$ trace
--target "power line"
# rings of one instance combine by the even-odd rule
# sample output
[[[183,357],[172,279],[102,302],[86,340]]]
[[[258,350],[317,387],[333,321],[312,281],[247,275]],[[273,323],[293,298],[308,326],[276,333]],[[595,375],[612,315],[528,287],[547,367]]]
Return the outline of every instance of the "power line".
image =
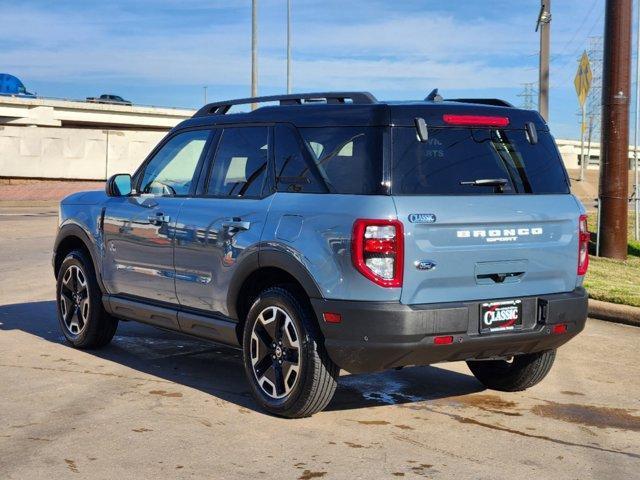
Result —
[[[567,49],[574,41],[577,37],[582,28],[585,24],[588,19],[591,15],[595,8],[596,4],[597,4],[602,0],[594,0],[584,17],[582,21],[574,33],[570,40],[566,42],[564,46],[558,54],[552,55],[551,62],[552,62],[563,56]]]

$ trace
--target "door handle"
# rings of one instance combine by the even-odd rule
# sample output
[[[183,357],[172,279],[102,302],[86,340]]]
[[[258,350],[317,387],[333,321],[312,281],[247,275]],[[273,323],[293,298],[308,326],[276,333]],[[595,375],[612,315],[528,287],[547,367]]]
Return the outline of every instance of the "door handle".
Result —
[[[161,212],[159,212],[153,215],[149,215],[148,220],[151,224],[156,225],[160,225],[164,223],[169,223],[170,219],[170,216],[166,215],[165,215]]]
[[[238,231],[243,230],[249,230],[251,223],[247,221],[243,221],[235,219],[232,220],[224,221],[222,224],[222,228],[232,230]]]

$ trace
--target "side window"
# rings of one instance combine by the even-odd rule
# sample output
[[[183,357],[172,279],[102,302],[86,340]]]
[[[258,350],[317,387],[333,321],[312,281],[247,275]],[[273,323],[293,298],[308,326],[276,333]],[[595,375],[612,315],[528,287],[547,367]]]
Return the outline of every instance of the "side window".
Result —
[[[287,126],[279,125],[275,129],[275,175],[277,191],[284,192],[319,193],[324,193],[328,192],[316,166],[304,150],[304,146],[297,137],[296,132]]]
[[[298,129],[306,143],[320,176],[332,193],[347,194],[380,194],[382,182],[382,130],[378,127],[344,127],[302,127]]]
[[[238,197],[261,197],[266,174],[268,161],[268,127],[230,127],[223,130],[216,153],[206,191],[206,195]]]
[[[210,130],[199,130],[181,133],[173,137],[161,148],[145,167],[140,185],[140,193],[148,193],[160,195],[185,195],[189,194],[199,162],[207,140],[210,134]]]

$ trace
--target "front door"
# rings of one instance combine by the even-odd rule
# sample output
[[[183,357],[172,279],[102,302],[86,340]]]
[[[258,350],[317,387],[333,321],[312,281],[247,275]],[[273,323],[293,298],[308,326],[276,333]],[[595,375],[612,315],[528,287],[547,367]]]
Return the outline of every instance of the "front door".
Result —
[[[181,306],[224,316],[228,315],[226,302],[229,285],[237,266],[243,258],[258,247],[271,199],[265,186],[269,154],[269,126],[247,126],[243,127],[228,127],[221,131],[214,159],[200,196],[186,199],[178,219],[175,245],[176,291]],[[182,328],[186,330],[196,328],[190,324]]]
[[[107,204],[104,219],[104,260],[103,268],[104,282],[110,294],[128,296],[158,302],[177,304],[173,251],[176,223],[182,204],[194,188],[211,130],[193,130],[176,134],[164,142],[134,179],[135,189],[131,196],[111,198]]]

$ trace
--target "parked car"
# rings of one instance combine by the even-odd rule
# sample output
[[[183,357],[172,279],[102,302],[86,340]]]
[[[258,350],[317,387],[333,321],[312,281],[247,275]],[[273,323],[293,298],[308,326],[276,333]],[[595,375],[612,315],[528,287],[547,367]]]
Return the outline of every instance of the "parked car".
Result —
[[[86,100],[87,102],[96,103],[109,104],[132,105],[131,101],[123,99],[121,96],[109,94],[103,94],[98,97],[87,97]]]
[[[0,95],[7,95],[25,97],[34,97],[35,94],[28,92],[25,87],[21,80],[14,76],[9,74],[0,74]]]
[[[472,373],[488,388],[505,391],[527,390],[548,375],[558,348],[584,329],[588,297],[582,283],[589,261],[585,209],[570,192],[568,176],[547,125],[537,112],[517,109],[500,100],[443,100],[438,94],[412,103],[379,102],[367,92],[304,94],[254,98],[208,104],[169,133],[132,176],[123,173],[109,178],[105,192],[74,193],[61,202],[59,228],[53,256],[59,323],[68,342],[76,348],[97,348],[110,343],[120,319],[134,320],[241,348],[248,382],[258,403],[267,411],[285,417],[305,417],[321,410],[329,403],[337,386],[339,368],[357,374],[446,361],[466,361]],[[280,102],[248,113],[228,114],[231,106],[264,102]]]

